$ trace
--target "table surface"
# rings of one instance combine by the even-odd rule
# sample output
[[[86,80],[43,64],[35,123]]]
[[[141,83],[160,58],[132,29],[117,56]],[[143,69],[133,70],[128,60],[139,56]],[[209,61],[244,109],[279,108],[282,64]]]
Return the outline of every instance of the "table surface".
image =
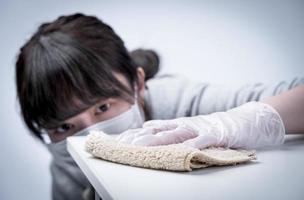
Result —
[[[85,136],[73,136],[68,138],[67,147],[68,151],[91,183],[101,198],[106,199],[124,200],[127,199],[234,199],[304,199],[304,135],[287,135],[284,145],[274,148],[261,149],[257,150],[257,160],[246,164],[242,164],[234,166],[213,167],[196,170],[189,172],[173,172],[148,169],[113,163],[92,157],[90,154],[84,151]]]

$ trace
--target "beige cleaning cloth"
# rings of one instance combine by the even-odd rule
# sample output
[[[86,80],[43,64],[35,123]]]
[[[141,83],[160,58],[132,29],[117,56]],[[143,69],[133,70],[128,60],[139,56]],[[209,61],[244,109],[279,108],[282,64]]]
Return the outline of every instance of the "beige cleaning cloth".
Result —
[[[176,144],[157,146],[139,146],[118,142],[112,137],[100,131],[91,131],[89,135],[87,136],[85,146],[86,151],[90,153],[94,156],[105,160],[128,165],[147,168],[175,171],[192,171],[192,169],[203,168],[211,166],[234,165],[256,159],[255,151],[239,150],[235,150],[223,148],[216,148],[214,147],[201,150],[189,147],[182,144]]]

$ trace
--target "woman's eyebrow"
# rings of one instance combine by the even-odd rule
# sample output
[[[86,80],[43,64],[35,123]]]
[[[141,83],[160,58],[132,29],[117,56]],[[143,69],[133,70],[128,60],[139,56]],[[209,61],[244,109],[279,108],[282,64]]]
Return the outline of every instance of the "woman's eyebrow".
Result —
[[[103,103],[106,103],[107,100],[108,102],[110,98],[103,98],[99,100],[93,105]]]
[[[56,124],[54,124],[45,128],[48,130],[54,130],[61,126],[61,125],[66,124],[74,124],[70,122],[68,122],[65,120],[63,121],[62,121]]]
[[[62,123],[58,124],[54,124],[49,126],[45,126],[45,129],[48,130],[53,130],[59,127]]]

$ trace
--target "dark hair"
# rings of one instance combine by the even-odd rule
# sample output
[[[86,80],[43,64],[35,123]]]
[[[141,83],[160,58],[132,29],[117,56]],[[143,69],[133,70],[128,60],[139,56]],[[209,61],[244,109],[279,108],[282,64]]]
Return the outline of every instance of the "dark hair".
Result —
[[[50,23],[45,23],[40,26],[37,31],[26,43],[21,49],[16,64],[16,78],[17,96],[21,109],[22,116],[26,125],[34,135],[41,139],[41,128],[52,128],[58,126],[60,122],[82,111],[95,103],[101,98],[117,97],[132,101],[132,96],[134,91],[129,89],[118,81],[113,72],[119,73],[126,77],[132,89],[137,79],[137,72],[136,70],[139,65],[144,68],[150,79],[157,73],[158,69],[159,58],[155,52],[151,50],[136,50],[130,53],[126,49],[122,40],[114,31],[110,26],[93,16],[87,16],[78,13],[67,16],[62,16]],[[157,64],[152,60],[157,58]],[[152,51],[154,58],[151,58]]]
[[[136,49],[130,53],[131,56],[136,65],[141,67],[144,69],[145,73],[145,80],[147,80],[155,76],[155,75],[159,70],[160,60],[158,55],[155,51],[150,49],[148,50],[140,49]]]

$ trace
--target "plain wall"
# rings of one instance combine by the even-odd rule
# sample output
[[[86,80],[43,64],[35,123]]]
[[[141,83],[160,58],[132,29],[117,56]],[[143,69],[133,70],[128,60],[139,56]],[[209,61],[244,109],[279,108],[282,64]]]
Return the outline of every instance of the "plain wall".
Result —
[[[51,179],[48,166],[50,161],[50,156],[45,148],[38,141],[31,137],[20,118],[16,98],[14,78],[14,64],[18,50],[42,22],[53,20],[60,15],[78,12],[96,15],[101,19],[112,26],[125,42],[126,46],[131,50],[139,47],[156,49],[160,55],[162,60],[161,73],[177,73],[186,75],[190,78],[204,82],[239,85],[251,82],[263,82],[267,83],[290,79],[296,76],[303,76],[304,52],[304,1],[296,1],[288,0],[282,1],[250,0],[214,1],[155,1],[149,3],[141,1],[100,1],[96,0],[84,1],[62,1],[54,0],[50,1],[34,0],[0,0],[0,55],[1,65],[0,69],[1,109],[0,121],[2,129],[0,143],[1,147],[0,154],[0,199],[50,199],[50,187]]]

